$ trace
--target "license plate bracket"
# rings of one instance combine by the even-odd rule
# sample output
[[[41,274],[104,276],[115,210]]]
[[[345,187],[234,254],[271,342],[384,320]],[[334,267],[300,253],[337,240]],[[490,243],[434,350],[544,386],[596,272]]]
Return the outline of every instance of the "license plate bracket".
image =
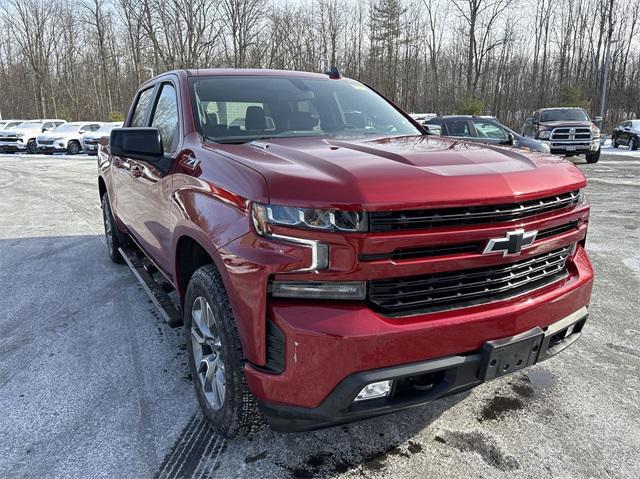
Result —
[[[479,378],[484,381],[494,379],[511,373],[532,365],[536,362],[544,337],[544,332],[538,327],[515,336],[498,340],[488,341],[483,345],[482,350],[483,361],[480,370]]]
[[[576,146],[566,146],[566,151],[576,151]]]

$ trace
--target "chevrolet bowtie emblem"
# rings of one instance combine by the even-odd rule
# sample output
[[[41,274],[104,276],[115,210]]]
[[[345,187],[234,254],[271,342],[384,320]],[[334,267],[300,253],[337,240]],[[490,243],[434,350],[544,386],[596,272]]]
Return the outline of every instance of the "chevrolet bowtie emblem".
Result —
[[[532,245],[535,240],[538,231],[526,231],[523,229],[518,229],[516,230],[507,232],[505,238],[493,238],[488,241],[483,251],[483,254],[500,253],[504,256],[521,254],[520,253],[523,249]]]

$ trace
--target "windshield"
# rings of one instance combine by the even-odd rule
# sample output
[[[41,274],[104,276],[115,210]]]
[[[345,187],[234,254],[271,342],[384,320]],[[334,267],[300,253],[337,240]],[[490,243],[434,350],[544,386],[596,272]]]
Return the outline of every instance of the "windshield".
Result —
[[[22,123],[23,122],[10,122],[6,124],[4,128],[7,129],[14,129]]]
[[[81,125],[79,124],[68,123],[61,125],[54,129],[53,131],[56,133],[67,133],[76,132],[80,129]]]
[[[42,123],[43,122],[34,121],[30,122],[23,122],[16,126],[15,129],[20,130],[26,130],[35,129],[41,127]]]
[[[560,121],[589,121],[589,117],[583,109],[579,108],[573,108],[569,109],[559,109],[542,111],[541,116],[541,122]]]
[[[375,135],[422,135],[414,125],[379,95],[357,81],[274,76],[220,76],[192,78],[190,82],[191,93],[198,129],[204,136],[217,142],[240,143],[260,138],[318,136],[339,138]]]

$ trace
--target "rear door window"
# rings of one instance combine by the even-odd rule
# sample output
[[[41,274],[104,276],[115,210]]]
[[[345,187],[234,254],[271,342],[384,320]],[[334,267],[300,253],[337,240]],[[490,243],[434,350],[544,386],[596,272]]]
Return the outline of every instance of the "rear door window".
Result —
[[[468,122],[465,120],[453,120],[451,121],[446,121],[445,123],[447,130],[447,135],[454,137],[471,137],[472,135],[470,131]]]
[[[152,99],[152,95],[154,88],[152,87],[140,93],[133,113],[130,125],[132,127],[142,127],[147,126],[145,122],[147,115],[148,110]]]

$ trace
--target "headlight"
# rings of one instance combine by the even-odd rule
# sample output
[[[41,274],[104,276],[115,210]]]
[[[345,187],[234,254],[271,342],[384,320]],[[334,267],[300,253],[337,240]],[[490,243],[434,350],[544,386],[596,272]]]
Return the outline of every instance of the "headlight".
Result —
[[[541,130],[540,132],[539,130],[539,135],[538,135],[540,139],[547,139],[550,137],[550,133],[552,133],[548,130]]]
[[[268,205],[253,203],[252,210],[253,223],[258,233],[262,235],[268,235],[271,231],[271,225],[327,231],[362,232],[367,230],[367,220],[364,212],[329,209],[321,209]]]
[[[577,206],[581,205],[586,202],[586,195],[584,189],[580,189],[578,192],[578,197]]]

